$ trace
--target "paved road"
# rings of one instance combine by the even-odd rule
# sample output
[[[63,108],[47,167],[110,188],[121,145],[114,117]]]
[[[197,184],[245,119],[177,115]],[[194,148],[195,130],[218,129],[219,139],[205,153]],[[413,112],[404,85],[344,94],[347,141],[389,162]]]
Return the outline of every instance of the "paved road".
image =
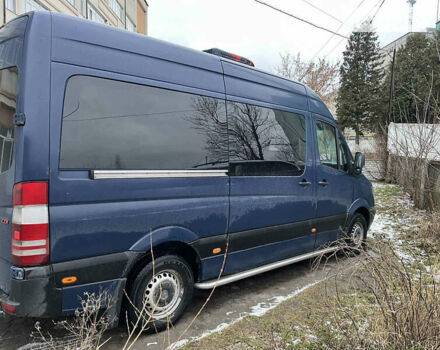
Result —
[[[312,271],[310,261],[302,262],[228,285],[217,288],[210,302],[183,339],[189,339],[201,336],[216,329],[222,328],[247,314],[253,314],[257,315],[274,306],[288,296],[298,290],[323,279],[340,269],[352,265],[356,261],[352,258],[340,260],[337,264],[333,257],[326,266]],[[210,292],[198,290],[195,294],[194,300],[188,311],[176,326],[169,334],[170,341],[166,332],[158,335],[143,335],[132,349],[165,349],[169,343],[174,342],[191,321]],[[10,320],[0,319],[0,349],[15,349],[31,342],[30,334],[35,321],[29,320]],[[106,332],[106,337],[112,338],[102,349],[117,350],[122,348],[126,340],[126,330],[123,326]],[[51,330],[53,321],[43,321],[43,329]]]

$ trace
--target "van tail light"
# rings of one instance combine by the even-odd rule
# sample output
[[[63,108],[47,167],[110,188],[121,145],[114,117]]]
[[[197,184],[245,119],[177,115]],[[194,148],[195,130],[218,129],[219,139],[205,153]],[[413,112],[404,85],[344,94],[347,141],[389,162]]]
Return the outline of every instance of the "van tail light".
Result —
[[[19,183],[14,186],[13,197],[12,237],[11,244],[12,264],[16,266],[31,266],[47,264],[49,261],[49,231],[48,208],[48,182],[29,182],[27,183]]]

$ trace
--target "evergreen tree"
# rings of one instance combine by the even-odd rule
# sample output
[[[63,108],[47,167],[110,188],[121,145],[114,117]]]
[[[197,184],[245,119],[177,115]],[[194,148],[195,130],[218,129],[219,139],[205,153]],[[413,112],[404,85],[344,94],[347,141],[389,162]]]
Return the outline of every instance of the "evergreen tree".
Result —
[[[373,131],[375,127],[381,106],[380,96],[381,82],[383,78],[382,59],[378,42],[378,37],[375,32],[370,30],[366,31],[357,31],[352,33],[348,41],[347,47],[343,54],[343,62],[340,69],[340,87],[337,100],[337,110],[338,122],[341,128],[349,127],[353,128],[356,133],[356,144],[359,145],[359,136],[365,131]]]
[[[438,115],[438,103],[440,96],[440,63],[435,39],[421,33],[415,33],[410,36],[404,46],[397,51],[395,62],[394,85],[394,95],[392,105],[392,121],[397,122],[408,122],[406,123],[425,122],[430,123],[435,122]],[[391,77],[391,71],[390,69],[384,82],[385,88],[389,88]]]

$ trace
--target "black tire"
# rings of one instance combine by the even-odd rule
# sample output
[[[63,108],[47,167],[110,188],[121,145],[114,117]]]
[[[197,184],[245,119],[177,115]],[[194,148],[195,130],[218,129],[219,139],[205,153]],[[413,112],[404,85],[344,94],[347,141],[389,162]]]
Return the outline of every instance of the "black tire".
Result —
[[[155,279],[153,279],[153,263],[151,262],[142,269],[134,281],[129,296],[132,303],[128,302],[128,314],[131,325],[135,325],[140,315],[140,310],[144,310],[143,315],[143,320],[149,320],[145,330],[147,333],[159,332],[175,324],[185,311],[193,296],[194,282],[193,274],[191,269],[185,260],[177,256],[171,255],[166,255],[155,259],[154,267]],[[155,300],[158,301],[155,305],[150,303]],[[142,327],[142,322],[138,322],[138,326]],[[176,286],[180,284],[181,290]]]
[[[360,251],[364,245],[367,234],[368,225],[366,220],[364,216],[359,213],[355,213],[351,221],[347,233],[348,237],[348,243],[352,249],[356,252],[360,252]]]

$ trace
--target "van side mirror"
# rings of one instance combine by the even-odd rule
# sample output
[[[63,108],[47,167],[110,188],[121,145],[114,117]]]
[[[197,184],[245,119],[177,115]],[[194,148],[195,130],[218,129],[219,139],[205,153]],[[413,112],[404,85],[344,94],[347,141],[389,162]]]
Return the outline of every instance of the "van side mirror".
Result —
[[[355,175],[360,175],[362,172],[362,170],[365,165],[365,154],[361,152],[356,152],[355,157],[352,168],[352,174]]]

